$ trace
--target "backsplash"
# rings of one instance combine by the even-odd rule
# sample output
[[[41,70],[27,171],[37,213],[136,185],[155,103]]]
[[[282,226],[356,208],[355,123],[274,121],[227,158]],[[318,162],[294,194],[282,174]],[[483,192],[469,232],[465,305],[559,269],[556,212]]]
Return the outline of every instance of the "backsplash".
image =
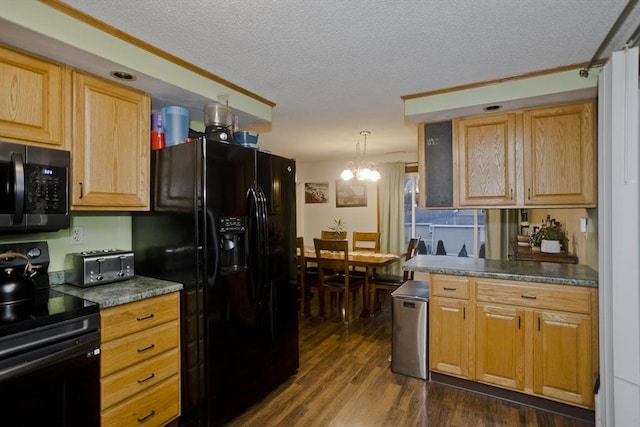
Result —
[[[130,214],[80,213],[72,213],[71,222],[71,228],[54,232],[33,233],[25,234],[6,234],[0,235],[0,243],[5,243],[39,241],[47,241],[49,246],[50,258],[49,272],[62,272],[64,268],[64,260],[67,253],[106,248],[131,249],[131,218]],[[82,244],[71,244],[71,231],[75,227],[82,227]]]

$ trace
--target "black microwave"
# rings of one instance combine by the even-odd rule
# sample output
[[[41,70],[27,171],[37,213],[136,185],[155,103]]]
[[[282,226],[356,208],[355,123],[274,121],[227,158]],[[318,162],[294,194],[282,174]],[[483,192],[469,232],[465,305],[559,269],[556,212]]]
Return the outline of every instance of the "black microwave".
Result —
[[[0,142],[0,232],[53,231],[68,228],[70,224],[69,203],[69,179],[70,153],[66,151],[5,142]]]

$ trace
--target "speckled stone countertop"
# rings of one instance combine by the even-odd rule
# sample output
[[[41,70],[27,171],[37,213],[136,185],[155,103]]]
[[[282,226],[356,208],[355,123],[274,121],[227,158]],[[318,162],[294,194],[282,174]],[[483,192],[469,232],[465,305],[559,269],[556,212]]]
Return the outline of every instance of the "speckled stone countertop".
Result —
[[[101,309],[107,308],[165,294],[181,290],[184,286],[180,283],[141,276],[134,276],[133,278],[119,282],[83,288],[63,283],[54,284],[56,280],[50,280],[52,289],[98,303]]]
[[[418,255],[403,264],[403,269],[410,271],[466,276],[533,282],[592,287],[598,287],[598,272],[584,265],[526,261],[508,261],[458,257],[442,256]]]

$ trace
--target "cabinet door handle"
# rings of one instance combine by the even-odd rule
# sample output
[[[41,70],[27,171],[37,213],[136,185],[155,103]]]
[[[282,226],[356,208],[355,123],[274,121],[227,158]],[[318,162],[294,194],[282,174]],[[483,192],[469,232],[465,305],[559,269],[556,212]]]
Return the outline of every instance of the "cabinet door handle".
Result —
[[[528,188],[528,200],[531,200],[531,190],[532,189]]]
[[[149,414],[143,417],[137,419],[138,422],[142,422],[146,420],[152,416],[155,415],[155,410],[152,410]]]
[[[140,379],[137,380],[138,383],[141,384],[149,380],[154,378],[156,374],[152,373],[150,375],[144,378]]]
[[[520,331],[521,327],[521,316],[518,316],[518,328]]]
[[[533,300],[537,299],[537,296],[533,295],[527,295],[523,294],[522,293],[521,298]]]
[[[149,350],[154,348],[155,346],[156,345],[152,344],[146,347],[141,349],[137,349],[137,352],[142,353]]]
[[[463,307],[463,320],[466,320],[466,309],[467,308]]]
[[[539,316],[537,319],[538,327],[538,331],[542,330],[541,329],[541,321]]]
[[[79,183],[80,191],[79,199],[82,199],[83,197],[83,183],[81,182]]]
[[[513,190],[514,189],[510,188],[510,197],[509,195],[510,200],[513,200]]]
[[[153,318],[154,316],[154,314],[150,314],[146,316],[138,317],[135,319],[138,321],[140,321]]]
[[[455,288],[447,287],[442,288],[446,291],[454,291],[458,288],[453,287]]]

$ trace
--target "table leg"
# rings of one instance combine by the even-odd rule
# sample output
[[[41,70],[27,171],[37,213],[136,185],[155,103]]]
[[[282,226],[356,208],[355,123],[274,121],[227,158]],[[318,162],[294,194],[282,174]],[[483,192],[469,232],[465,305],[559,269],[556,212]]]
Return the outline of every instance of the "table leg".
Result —
[[[368,302],[369,300],[369,275],[370,271],[368,266],[365,266],[365,273],[363,294],[363,308],[360,317],[363,318],[370,317],[372,312],[370,311]]]

